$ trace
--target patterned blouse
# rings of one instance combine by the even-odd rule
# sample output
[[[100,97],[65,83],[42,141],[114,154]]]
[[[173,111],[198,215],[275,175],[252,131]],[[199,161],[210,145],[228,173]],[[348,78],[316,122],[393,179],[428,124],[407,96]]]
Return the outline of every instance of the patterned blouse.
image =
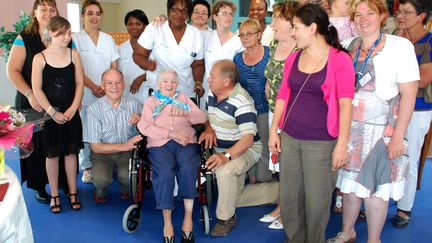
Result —
[[[265,69],[265,76],[270,85],[268,101],[269,107],[269,111],[274,112],[276,100],[276,97],[280,87],[282,80],[283,76],[283,72],[285,61],[285,59],[280,61],[281,60],[276,60],[275,61],[274,56],[278,42],[277,40],[273,40],[269,45],[270,49],[270,58]],[[295,48],[291,51],[293,52],[297,50],[297,48]]]

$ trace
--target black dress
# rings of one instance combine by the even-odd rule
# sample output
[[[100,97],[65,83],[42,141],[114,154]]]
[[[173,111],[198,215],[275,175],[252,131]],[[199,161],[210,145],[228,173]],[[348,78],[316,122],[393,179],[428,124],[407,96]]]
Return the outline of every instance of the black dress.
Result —
[[[23,182],[27,181],[27,187],[38,190],[45,190],[45,187],[48,182],[45,165],[46,157],[42,144],[41,132],[33,133],[32,141],[34,145],[34,151],[29,157],[20,160],[21,181]],[[26,83],[31,87],[31,78],[33,57],[38,53],[42,51],[46,48],[42,41],[40,35],[37,33],[31,35],[21,31],[20,36],[22,37],[26,51],[26,56],[21,73]],[[15,105],[17,109],[33,109],[25,96],[18,91],[15,98]],[[66,188],[67,188],[67,183],[63,160],[62,158],[59,162],[59,184]]]
[[[78,110],[74,115],[71,120],[61,125],[52,120],[46,121],[42,134],[43,142],[47,158],[59,157],[63,155],[78,154],[79,150],[83,147],[82,138],[82,125]],[[70,50],[71,54],[71,61],[67,66],[58,68],[57,67],[53,67],[47,62],[43,53],[41,54],[45,60],[45,64],[42,76],[42,89],[51,105],[53,107],[60,112],[64,113],[72,104],[75,94],[75,67],[72,61],[72,50]]]

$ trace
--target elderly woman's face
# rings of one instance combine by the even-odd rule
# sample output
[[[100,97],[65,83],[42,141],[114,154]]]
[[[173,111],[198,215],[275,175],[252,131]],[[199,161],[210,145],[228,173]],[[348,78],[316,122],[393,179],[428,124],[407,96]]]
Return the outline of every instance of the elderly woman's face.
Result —
[[[160,78],[161,78],[159,82],[160,90],[161,91],[163,95],[170,97],[174,96],[174,94],[177,88],[178,83],[176,77],[177,76],[173,73],[166,73],[162,74]]]

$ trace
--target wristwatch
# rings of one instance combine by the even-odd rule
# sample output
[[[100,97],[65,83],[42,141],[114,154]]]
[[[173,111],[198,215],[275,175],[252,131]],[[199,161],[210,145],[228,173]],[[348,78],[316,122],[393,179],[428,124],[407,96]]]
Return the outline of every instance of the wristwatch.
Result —
[[[227,152],[222,152],[222,153],[224,156],[225,157],[228,159],[229,162],[231,159],[231,154]]]

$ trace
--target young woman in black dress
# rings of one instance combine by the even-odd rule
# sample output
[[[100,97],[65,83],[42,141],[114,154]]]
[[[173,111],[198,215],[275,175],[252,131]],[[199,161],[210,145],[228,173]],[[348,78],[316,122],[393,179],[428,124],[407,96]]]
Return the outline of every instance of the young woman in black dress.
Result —
[[[83,88],[83,72],[81,66],[79,55],[75,49],[68,48],[68,44],[71,39],[71,29],[70,24],[64,17],[56,16],[50,19],[46,32],[44,36],[49,42],[48,48],[36,55],[33,60],[32,83],[33,91],[40,105],[52,119],[46,122],[42,134],[43,143],[45,147],[46,157],[46,167],[51,193],[51,197],[50,208],[53,213],[58,213],[61,211],[58,187],[59,156],[64,156],[67,177],[69,189],[69,201],[73,210],[77,210],[81,208],[81,204],[76,194],[77,156],[80,148],[82,148],[82,126],[80,117],[77,111],[81,103]]]

